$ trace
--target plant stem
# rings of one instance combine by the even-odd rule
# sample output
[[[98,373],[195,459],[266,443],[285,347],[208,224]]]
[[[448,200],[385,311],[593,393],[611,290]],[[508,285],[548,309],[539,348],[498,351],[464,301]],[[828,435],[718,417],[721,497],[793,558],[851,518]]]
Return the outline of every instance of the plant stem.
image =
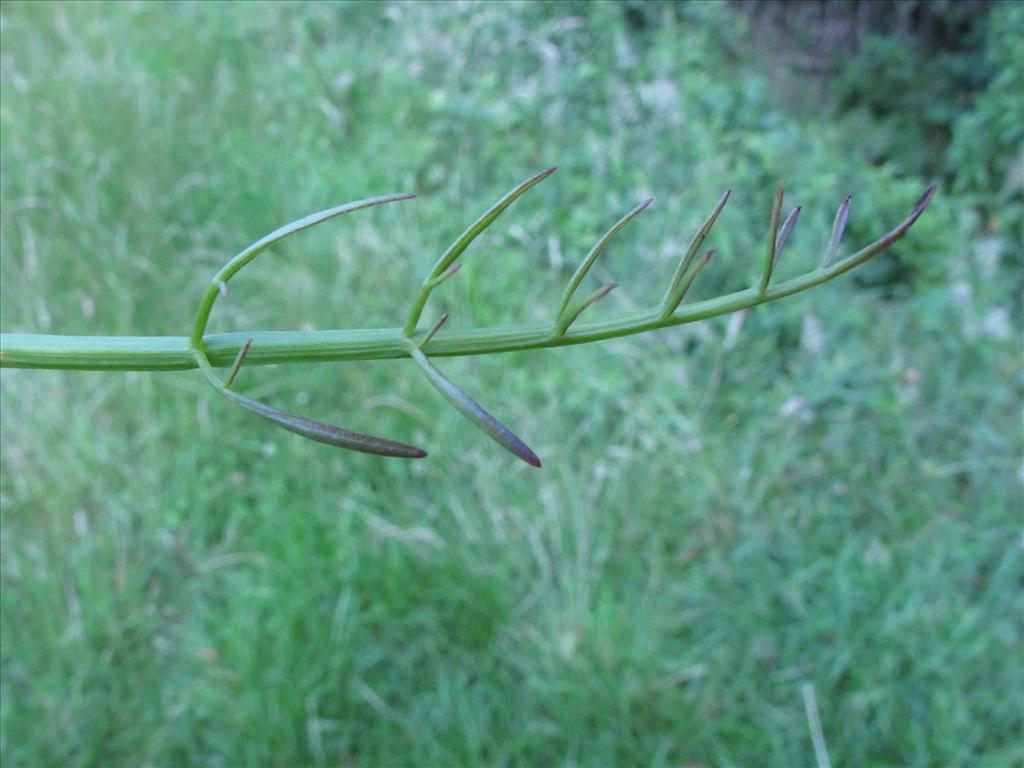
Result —
[[[682,307],[665,319],[657,307],[610,320],[577,324],[559,337],[553,322],[527,326],[501,327],[448,332],[431,341],[431,357],[476,355],[588,343],[697,321],[772,301],[812,288],[854,267],[854,257],[825,270],[819,270],[770,288],[763,296],[752,288]],[[0,334],[0,367],[94,370],[182,370],[196,368],[188,336],[68,336],[33,334]],[[231,367],[245,342],[252,339],[252,349],[246,359],[246,366],[286,363],[403,358],[408,356],[408,338],[401,328],[316,331],[241,332],[206,335],[202,341],[213,366]]]
[[[245,361],[250,365],[345,360],[392,359],[410,357],[410,338],[418,328],[402,328],[322,331],[256,332],[199,335],[214,299],[205,297],[190,337],[119,337],[0,334],[0,367],[94,370],[180,370],[196,368],[195,350],[204,350],[212,366],[231,367],[247,341],[252,340],[252,348]],[[661,305],[614,319],[576,325],[561,335],[555,323],[452,331],[431,341],[431,357],[476,355],[583,344],[688,323],[748,308],[796,294],[832,280],[886,250],[911,228],[937,189],[933,184],[920,198],[909,216],[888,234],[844,260],[769,287],[763,277],[758,286],[684,306],[665,317]],[[370,200],[315,215],[273,233],[239,255],[217,275],[230,277],[267,244],[323,218],[360,207],[407,197],[403,195]],[[215,281],[206,297],[220,295]],[[442,272],[451,264],[442,262],[435,271]],[[770,259],[765,270],[769,277]]]

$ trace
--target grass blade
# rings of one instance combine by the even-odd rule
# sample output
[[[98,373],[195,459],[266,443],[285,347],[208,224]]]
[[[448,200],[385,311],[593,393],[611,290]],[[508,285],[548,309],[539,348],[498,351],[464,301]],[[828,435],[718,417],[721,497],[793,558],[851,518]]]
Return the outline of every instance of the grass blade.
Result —
[[[663,309],[663,317],[673,313],[675,307],[668,309],[669,304],[673,302],[677,306],[682,297],[676,298],[679,288],[696,255],[730,197],[732,191],[727,189],[720,199],[715,208],[692,239],[676,270],[669,288],[666,293],[662,303]]]
[[[568,308],[573,295],[597,258],[614,237],[633,219],[641,213],[653,202],[653,198],[649,198],[620,219],[605,234],[593,247],[574,273],[563,295],[556,317],[558,321],[562,319]]]
[[[844,234],[850,212],[852,201],[852,193],[839,206],[836,213],[830,238],[825,257],[821,266],[823,268],[829,267],[834,261],[838,254],[842,238]]]
[[[419,365],[430,382],[454,407],[500,445],[530,465],[538,468],[542,465],[536,454],[516,435],[507,427],[495,418],[460,388],[443,375],[419,349],[413,348],[409,353]]]

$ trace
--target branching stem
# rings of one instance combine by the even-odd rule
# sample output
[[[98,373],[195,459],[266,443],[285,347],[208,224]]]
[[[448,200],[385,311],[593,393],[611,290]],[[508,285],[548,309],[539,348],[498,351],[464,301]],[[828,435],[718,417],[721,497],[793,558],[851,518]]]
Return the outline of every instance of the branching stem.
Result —
[[[756,287],[682,306],[665,319],[658,307],[607,320],[576,324],[561,336],[554,336],[555,323],[450,331],[430,341],[431,357],[482,355],[590,343],[685,324],[757,306],[796,294],[827,282],[852,269],[875,255],[868,248],[846,260],[770,287],[762,296]],[[0,334],[0,367],[94,370],[138,370],[163,371],[195,368],[187,337],[161,336],[137,337],[103,337],[26,334]],[[408,357],[408,338],[400,328],[347,330],[238,332],[206,335],[203,342],[212,366],[231,367],[245,341],[253,339],[253,347],[246,358],[246,366],[273,364],[360,360],[400,359]]]
[[[424,279],[403,328],[306,332],[204,333],[216,298],[226,296],[228,280],[264,250],[295,233],[342,214],[372,206],[414,197],[402,194],[366,199],[316,213],[277,229],[244,249],[217,272],[204,292],[189,337],[93,337],[26,334],[0,334],[0,367],[44,368],[78,370],[178,370],[198,367],[209,383],[225,398],[282,428],[312,440],[357,451],[392,457],[421,458],[427,453],[417,447],[327,424],[266,405],[229,389],[244,362],[251,365],[341,360],[412,358],[439,392],[482,431],[528,464],[539,467],[541,461],[523,441],[438,370],[423,352],[429,343],[431,357],[487,354],[588,343],[693,322],[774,301],[828,282],[884,251],[911,228],[936,190],[933,184],[921,197],[908,217],[887,235],[844,260],[834,263],[849,210],[849,198],[840,206],[823,266],[786,282],[770,285],[776,262],[794,228],[800,209],[795,209],[780,226],[782,190],[778,190],[773,207],[764,269],[755,287],[680,307],[685,295],[714,251],[694,263],[696,254],[729,197],[727,191],[694,238],[680,262],[668,292],[658,306],[609,320],[574,325],[577,317],[617,285],[611,282],[574,304],[569,302],[599,254],[617,233],[651,202],[647,200],[617,222],[590,252],[569,282],[554,322],[533,325],[456,331],[434,337],[448,316],[444,315],[418,343],[413,341],[421,315],[432,290],[458,272],[456,260],[472,241],[523,193],[553,173],[554,167],[528,178],[493,205],[455,240]],[[222,381],[213,368],[231,366],[227,379]]]

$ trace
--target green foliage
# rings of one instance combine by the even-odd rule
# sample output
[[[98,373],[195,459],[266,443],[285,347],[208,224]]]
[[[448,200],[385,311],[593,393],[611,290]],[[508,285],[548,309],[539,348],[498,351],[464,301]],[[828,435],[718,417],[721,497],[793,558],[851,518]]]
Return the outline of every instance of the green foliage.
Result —
[[[1013,3],[998,4],[989,17],[985,51],[985,63],[991,75],[985,88],[978,93],[970,109],[957,117],[953,125],[953,137],[948,151],[947,164],[954,178],[954,188],[987,212],[995,228],[1004,233],[1019,248],[1024,246],[1024,6]]]
[[[987,227],[996,229],[1020,247],[1022,241],[1024,172],[1024,12],[1019,3],[996,2],[986,14],[975,5],[952,3],[903,3],[889,9],[892,16],[917,13],[931,17],[932,24],[916,33],[892,34],[880,31],[868,38],[858,52],[847,60],[836,58],[840,71],[833,83],[844,118],[855,125],[865,154],[875,162],[891,162],[910,172],[944,177],[961,198],[988,217]]]
[[[950,50],[937,47],[934,42],[922,36],[891,36],[881,32],[868,38],[857,53],[841,64],[839,73],[834,82],[839,104],[847,110],[847,119],[856,120],[865,131],[867,150],[874,162],[892,161],[914,173],[935,174],[944,172],[943,156],[955,120],[971,102],[971,93],[986,77],[976,69],[983,55],[981,42]],[[981,24],[975,22],[963,36],[968,40],[981,38]]]
[[[968,192],[945,185],[915,229],[872,272],[739,317],[571,350],[445,361],[444,372],[496,403],[546,459],[543,472],[512,465],[407,367],[386,363],[244,369],[245,390],[285,405],[446,447],[427,462],[397,463],[309,444],[228,409],[190,373],[150,375],[2,370],[0,492],[0,748],[3,764],[811,764],[813,756],[799,685],[813,682],[833,764],[1013,765],[1021,763],[1021,362],[1011,245],[998,233],[979,239]],[[835,205],[854,190],[846,242],[869,242],[908,210],[927,181],[894,161],[876,165],[855,121],[792,116],[729,5],[645,5],[640,26],[617,4],[4,4],[0,10],[0,321],[5,331],[186,334],[209,275],[233,252],[272,226],[338,201],[410,188],[419,199],[312,232],[253,263],[221,304],[210,329],[398,326],[426,268],[486,200],[496,199],[525,168],[561,167],[474,243],[474,258],[430,300],[458,328],[544,319],[589,246],[631,206],[652,195],[658,201],[614,240],[580,286],[581,296],[614,277],[621,286],[586,312],[597,318],[656,303],[693,233],[727,187],[734,193],[707,243],[718,255],[691,290],[695,299],[750,284],[761,269],[774,185],[805,211],[778,267],[780,280],[814,266],[828,242]],[[986,202],[1001,221],[1014,213]]]

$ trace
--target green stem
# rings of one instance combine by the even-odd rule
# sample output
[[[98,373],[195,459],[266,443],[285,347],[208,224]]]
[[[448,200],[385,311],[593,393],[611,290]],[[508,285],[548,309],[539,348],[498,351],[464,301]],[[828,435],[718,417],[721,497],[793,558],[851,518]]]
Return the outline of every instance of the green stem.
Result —
[[[205,320],[219,290],[215,281],[207,292],[191,337],[102,337],[23,334],[0,334],[0,367],[94,370],[179,370],[196,368],[195,350],[204,350],[212,366],[231,367],[246,342],[252,339],[252,349],[245,360],[248,365],[326,361],[407,358],[410,354],[410,330],[405,328],[324,331],[250,332],[196,336],[195,329],[205,327]],[[693,322],[778,300],[823,284],[851,270],[887,249],[905,234],[920,215],[937,188],[933,185],[924,193],[908,217],[885,236],[846,259],[771,287],[758,286],[681,307],[666,317],[659,306],[614,319],[575,325],[560,336],[554,323],[455,331],[431,340],[431,357],[476,355],[583,344]],[[218,275],[229,277],[254,255],[255,246],[241,255]],[[278,232],[258,244],[283,236]],[[388,200],[380,197],[369,204]]]
[[[449,332],[431,341],[431,356],[464,356],[582,344],[693,322],[772,301],[814,287],[855,266],[846,261],[826,270],[821,270],[775,286],[762,296],[754,288],[684,306],[665,319],[660,316],[660,307],[609,320],[575,325],[562,336],[554,336],[555,324],[550,322],[528,326],[502,327]],[[0,334],[0,367],[94,370],[180,370],[196,368],[190,338],[167,336],[134,337],[70,336],[31,334]],[[213,366],[231,367],[245,342],[252,340],[252,348],[246,359],[246,366],[283,363],[408,358],[408,338],[402,328],[317,331],[251,332],[212,334],[203,337],[203,345]]]

